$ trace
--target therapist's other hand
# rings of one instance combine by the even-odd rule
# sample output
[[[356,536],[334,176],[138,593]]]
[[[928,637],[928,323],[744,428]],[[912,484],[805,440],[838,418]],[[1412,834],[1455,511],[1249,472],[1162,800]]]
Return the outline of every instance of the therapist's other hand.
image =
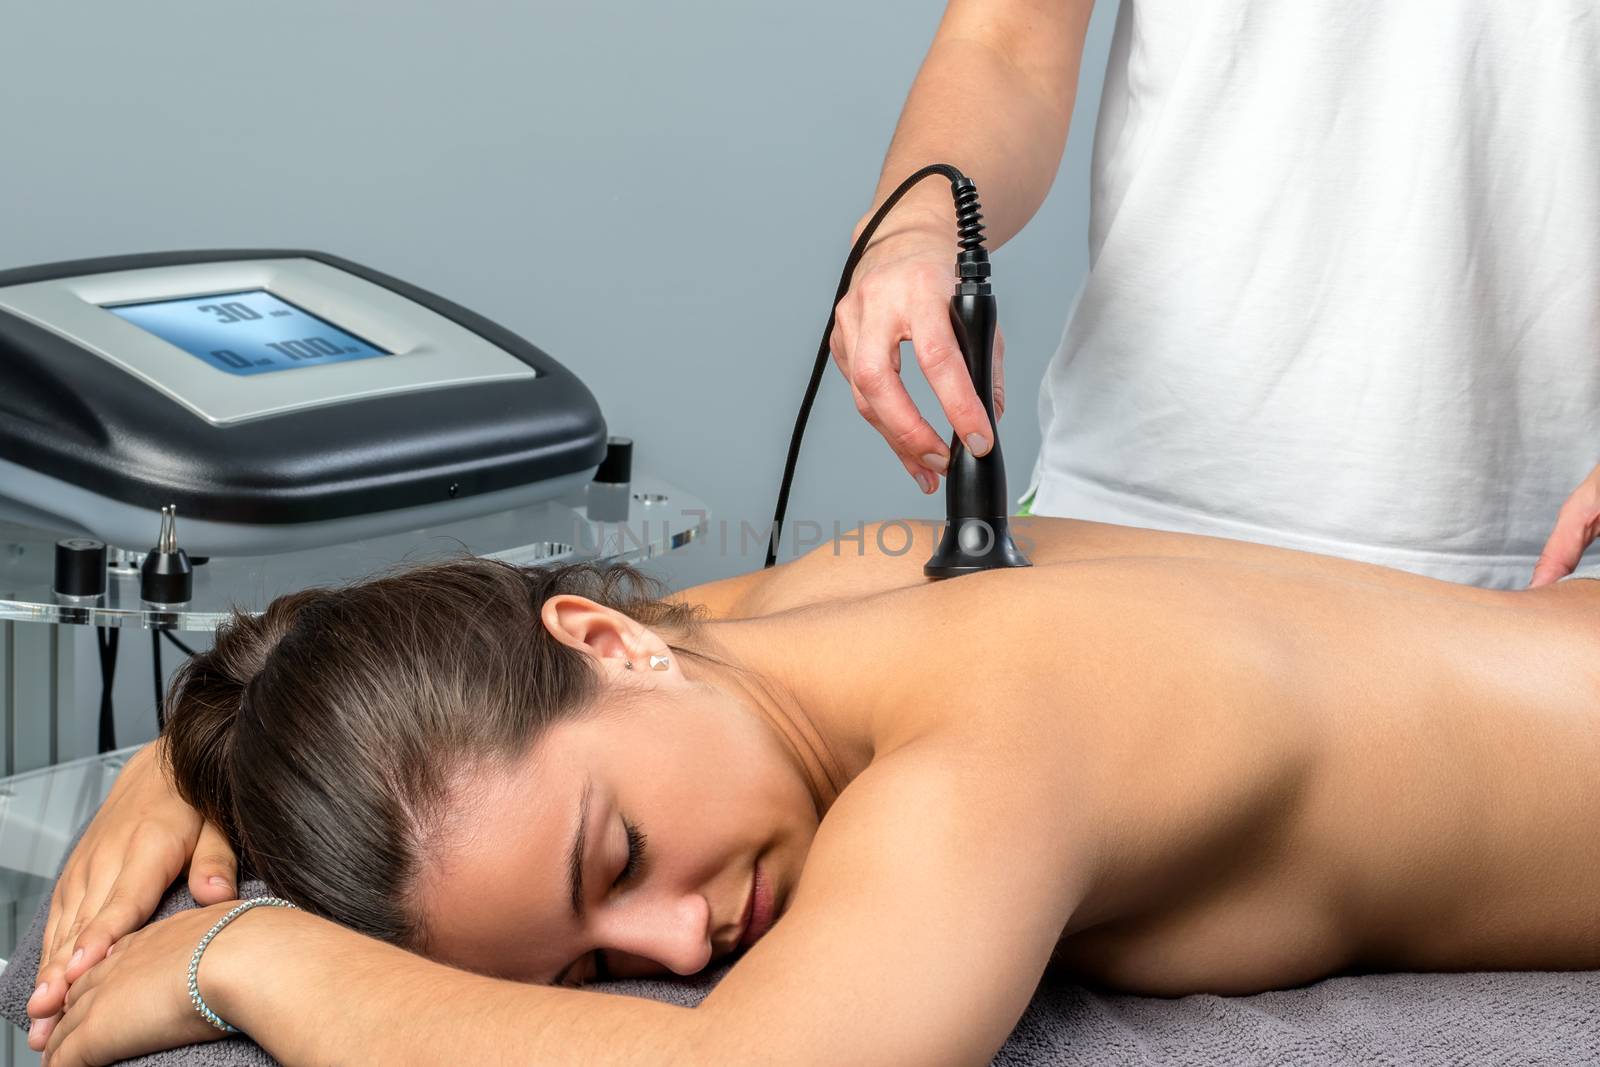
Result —
[[[949,304],[955,285],[954,267],[957,248],[952,221],[947,217],[931,217],[925,222],[902,223],[893,214],[884,221],[884,234],[874,240],[857,266],[851,288],[837,306],[834,329],[829,341],[834,360],[849,384],[858,412],[880,433],[925,494],[934,492],[951,459],[945,436],[923,417],[902,382],[900,344],[907,340],[955,432],[975,456],[989,452],[995,432],[978,397],[951,325]],[[1003,336],[997,328],[994,349],[994,408],[997,421],[1004,409]]]
[[[1536,588],[1550,584],[1572,573],[1589,545],[1600,536],[1600,466],[1597,466],[1569,497],[1560,509],[1555,527],[1537,561],[1529,588]]]
[[[102,959],[114,942],[145,925],[169,886],[188,865],[190,894],[202,905],[232,900],[236,894],[236,859],[223,833],[207,822],[175,792],[164,764],[163,742],[158,741],[138,751],[120,773],[108,797],[68,859],[52,894],[41,952],[38,985],[26,1008],[34,1021],[28,1038],[32,1048],[39,1049],[58,1020],[69,987],[86,971]]]

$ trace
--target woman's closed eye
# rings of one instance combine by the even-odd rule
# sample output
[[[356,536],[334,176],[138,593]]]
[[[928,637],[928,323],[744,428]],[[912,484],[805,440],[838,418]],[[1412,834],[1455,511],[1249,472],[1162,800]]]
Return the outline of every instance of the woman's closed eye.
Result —
[[[624,818],[623,822],[628,840],[627,856],[624,866],[612,884],[613,889],[620,888],[637,877],[644,864],[646,836],[638,827]],[[603,951],[597,949],[591,955],[590,977],[570,983],[578,987],[589,981],[607,981],[612,977],[605,961]]]
[[[646,835],[636,826],[624,818],[623,821],[628,840],[627,858],[624,867],[613,884],[613,889],[618,888],[635,877],[643,863],[645,851]]]

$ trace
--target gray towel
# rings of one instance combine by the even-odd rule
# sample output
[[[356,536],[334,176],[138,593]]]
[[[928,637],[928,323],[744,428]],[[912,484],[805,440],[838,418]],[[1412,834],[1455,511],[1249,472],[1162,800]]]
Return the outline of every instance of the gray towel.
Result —
[[[1166,999],[1103,994],[1049,979],[1041,987],[993,1064],[1003,1067],[1100,1067],[1111,1064],[1156,1065],[1392,1065],[1396,1067],[1486,1067],[1490,1065],[1592,1065],[1600,1063],[1600,972],[1534,973],[1398,974],[1329,979],[1304,988],[1245,997],[1194,996]],[[276,1062],[247,1038],[230,1038],[125,1061],[140,1067],[272,1067]],[[34,987],[46,910],[41,907],[0,980],[0,1014],[21,1027],[27,1023],[25,1004]],[[697,1004],[728,969],[724,968],[682,981],[617,981],[594,988],[683,1004]],[[182,883],[169,890],[156,916],[195,906]],[[243,896],[265,895],[261,882],[246,882]]]

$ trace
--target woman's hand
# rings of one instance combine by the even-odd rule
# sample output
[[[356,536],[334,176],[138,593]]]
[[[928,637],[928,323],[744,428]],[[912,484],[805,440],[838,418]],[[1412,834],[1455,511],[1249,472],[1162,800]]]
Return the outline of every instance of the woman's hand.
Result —
[[[78,978],[67,994],[66,1012],[52,1030],[44,1047],[44,1064],[54,1067],[83,1067],[110,1064],[128,1058],[226,1036],[202,1018],[188,998],[187,966],[202,936],[235,905],[232,901],[179,913],[121,938],[107,955]],[[208,948],[198,973],[202,998],[212,989],[207,980],[213,957],[232,931],[231,924]],[[234,922],[248,919],[248,913]]]
[[[875,239],[857,266],[851,288],[836,307],[835,326],[829,342],[835,362],[848,381],[858,412],[881,434],[925,493],[933,493],[951,458],[944,437],[921,414],[901,380],[900,343],[910,339],[918,362],[956,432],[975,456],[989,452],[995,432],[978,397],[950,321],[949,301],[954,289],[955,240],[946,196],[943,214],[923,224],[898,225],[895,216],[908,208],[904,203],[884,221],[884,235]],[[1003,336],[997,328],[993,354],[994,408],[997,421],[1004,409]]]
[[[1600,536],[1600,466],[1597,466],[1569,497],[1560,510],[1556,524],[1536,564],[1529,588],[1536,588],[1551,584],[1575,570],[1588,546]]]
[[[38,972],[39,983],[26,1008],[34,1021],[29,1034],[30,1047],[40,1049],[58,1019],[69,985],[103,958],[113,943],[146,923],[166,890],[188,864],[190,891],[199,904],[213,904],[235,897],[236,860],[226,838],[178,796],[168,780],[160,740],[137,752],[120,774],[107,799],[68,860],[52,894]]]

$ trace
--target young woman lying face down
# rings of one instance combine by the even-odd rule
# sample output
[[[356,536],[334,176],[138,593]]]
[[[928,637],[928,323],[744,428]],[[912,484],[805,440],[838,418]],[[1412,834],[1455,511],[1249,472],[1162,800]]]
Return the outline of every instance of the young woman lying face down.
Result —
[[[1600,967],[1600,583],[1572,581],[1530,592],[1483,591],[1346,561],[1228,541],[1035,518],[1022,529],[1036,566],[933,583],[921,578],[922,554],[824,548],[788,565],[649,601],[627,571],[574,566],[531,572],[470,560],[276,601],[261,619],[238,619],[178,680],[163,744],[182,797],[235,835],[248,862],[303,912],[258,907],[208,947],[200,979],[208,1003],[286,1064],[345,1062],[824,1063],[987,1064],[1048,967],[1090,983],[1147,994],[1249,993],[1354,970],[1568,969]],[[174,978],[226,902],[146,927],[98,962],[116,921],[62,922],[33,1014],[47,1018],[71,977],[70,1009],[47,1030],[54,1064],[88,1063],[210,1037]],[[600,977],[689,974],[739,952],[744,955],[697,1009],[560,988]],[[129,890],[151,905],[180,866],[169,864]],[[104,884],[57,903],[87,916],[109,892]],[[162,762],[148,759],[123,778],[151,791]]]

